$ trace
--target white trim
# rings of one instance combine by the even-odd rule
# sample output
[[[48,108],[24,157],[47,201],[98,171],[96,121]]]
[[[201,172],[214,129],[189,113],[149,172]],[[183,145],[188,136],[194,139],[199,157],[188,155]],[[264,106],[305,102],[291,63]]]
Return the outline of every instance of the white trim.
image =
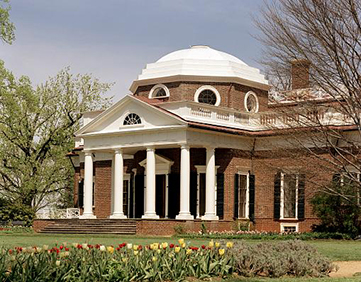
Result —
[[[253,113],[258,113],[259,109],[259,101],[257,95],[252,91],[248,91],[245,96],[244,101],[244,107],[246,111],[246,112]],[[255,111],[249,111],[247,107],[247,100],[249,96],[254,96],[256,100],[256,106]]]
[[[135,111],[126,110],[122,115],[120,118],[121,122],[121,126],[120,124],[119,129],[126,128],[144,127],[144,120],[143,116],[139,113],[133,112]],[[136,114],[140,118],[141,122],[140,124],[126,125],[124,125],[124,121],[127,116],[131,114]]]
[[[148,98],[151,99],[158,99],[163,98],[170,97],[170,93],[168,88],[163,84],[155,84],[157,85],[153,86],[149,93],[149,94]],[[159,88],[165,89],[164,90],[166,94],[166,96],[153,97],[154,91]]]
[[[295,227],[295,232],[299,232],[299,223],[280,223],[280,232],[282,233],[286,232],[284,230],[285,227]]]
[[[246,201],[245,214],[245,218],[239,217],[239,213],[238,215],[238,219],[249,219],[249,179],[250,175],[249,170],[247,172],[242,169],[243,170],[238,170],[237,174],[238,176],[239,177],[239,175],[243,175],[246,176]],[[239,190],[237,195],[238,199],[238,211],[239,209],[240,200],[239,197]],[[241,187],[238,187],[238,191],[240,188]],[[239,178],[238,179],[239,182]]]
[[[281,172],[281,190],[280,209],[280,220],[298,220],[298,193],[299,177],[299,173],[288,173],[291,174],[295,174],[296,176],[296,188],[295,207],[295,217],[293,218],[285,218],[284,215],[284,210],[285,202],[284,204],[285,198],[284,181],[285,173]]]
[[[216,95],[216,99],[217,99],[215,104],[213,105],[215,106],[219,106],[221,102],[221,97],[217,89],[212,86],[208,85],[204,85],[200,87],[196,90],[194,97],[194,101],[198,103],[199,103],[198,99],[201,92],[205,90],[211,90]]]

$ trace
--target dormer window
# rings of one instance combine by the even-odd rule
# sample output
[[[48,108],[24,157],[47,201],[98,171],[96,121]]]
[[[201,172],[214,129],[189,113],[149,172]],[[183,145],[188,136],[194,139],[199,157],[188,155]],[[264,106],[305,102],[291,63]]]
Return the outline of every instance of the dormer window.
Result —
[[[202,86],[196,91],[194,99],[195,102],[201,103],[218,106],[220,104],[221,98],[219,93],[214,87],[210,86]]]
[[[247,112],[253,113],[257,113],[259,109],[259,106],[258,99],[255,93],[251,91],[250,91],[245,95],[244,104],[245,108]]]
[[[149,97],[150,99],[165,98],[170,96],[169,90],[165,85],[161,84],[156,84],[151,90],[149,94]]]
[[[141,119],[138,114],[133,113],[131,113],[127,115],[124,120],[123,125],[137,125],[142,123]]]

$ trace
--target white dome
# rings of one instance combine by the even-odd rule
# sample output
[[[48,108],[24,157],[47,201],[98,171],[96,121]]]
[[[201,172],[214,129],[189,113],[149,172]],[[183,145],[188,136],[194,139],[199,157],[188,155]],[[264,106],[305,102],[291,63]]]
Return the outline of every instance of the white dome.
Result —
[[[227,61],[247,66],[244,62],[234,56],[231,55],[224,52],[213,49],[208,46],[202,45],[195,45],[188,49],[184,49],[173,52],[166,55],[159,59],[157,62],[163,62],[177,60],[181,59],[194,60],[206,60]]]
[[[208,81],[213,82],[221,81],[236,82],[241,84],[259,87],[263,89],[268,89],[268,83],[258,69],[249,66],[239,59],[227,53],[216,50],[204,45],[197,45],[186,49],[175,51],[164,56],[154,63],[147,64],[138,77],[133,83],[130,89],[133,93],[139,85],[143,85],[160,82],[162,83],[179,80],[179,79],[193,81]]]

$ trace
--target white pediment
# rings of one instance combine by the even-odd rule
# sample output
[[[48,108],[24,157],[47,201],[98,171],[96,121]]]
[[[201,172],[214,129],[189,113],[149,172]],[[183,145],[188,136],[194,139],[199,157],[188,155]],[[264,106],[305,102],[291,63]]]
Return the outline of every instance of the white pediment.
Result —
[[[114,133],[120,132],[137,131],[145,129],[153,129],[176,126],[185,126],[186,122],[174,115],[140,100],[130,95],[128,95],[106,110],[89,123],[80,129],[76,134],[78,136],[89,134]],[[133,113],[140,117],[141,123],[134,125],[124,125],[124,121],[127,116]]]

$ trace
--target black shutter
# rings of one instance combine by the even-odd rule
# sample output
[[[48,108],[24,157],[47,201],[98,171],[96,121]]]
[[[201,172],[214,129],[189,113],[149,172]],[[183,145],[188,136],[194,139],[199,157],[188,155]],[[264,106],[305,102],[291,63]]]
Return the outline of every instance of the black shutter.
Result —
[[[169,192],[168,201],[168,217],[171,218],[175,218],[177,214],[178,215],[180,208],[180,174],[178,174],[172,173],[168,175],[169,179],[168,186],[168,194]]]
[[[197,173],[195,172],[191,172],[190,177],[190,210],[191,214],[195,217],[197,216]]]
[[[281,190],[281,173],[279,172],[275,175],[274,184],[274,219],[279,219],[280,217],[280,208]]]
[[[250,174],[249,177],[249,219],[252,221],[254,221],[255,213],[255,175]]]
[[[222,173],[218,173],[217,176],[217,217],[218,215],[220,219],[223,219],[224,213],[224,174]]]
[[[144,175],[142,174],[137,174],[135,177],[135,196],[134,194],[135,200],[135,218],[141,218],[144,213]]]
[[[84,204],[84,179],[82,179],[82,180],[78,182],[78,206],[79,208],[83,208]]]
[[[305,218],[305,176],[304,174],[300,174],[299,176],[298,185],[298,219],[302,219],[301,220]]]
[[[238,219],[238,208],[239,204],[238,201],[239,185],[239,175],[237,174],[235,174],[234,181],[234,218]]]
[[[332,178],[332,181],[334,185],[340,186],[341,184],[341,175],[337,173],[338,174],[334,174]]]

